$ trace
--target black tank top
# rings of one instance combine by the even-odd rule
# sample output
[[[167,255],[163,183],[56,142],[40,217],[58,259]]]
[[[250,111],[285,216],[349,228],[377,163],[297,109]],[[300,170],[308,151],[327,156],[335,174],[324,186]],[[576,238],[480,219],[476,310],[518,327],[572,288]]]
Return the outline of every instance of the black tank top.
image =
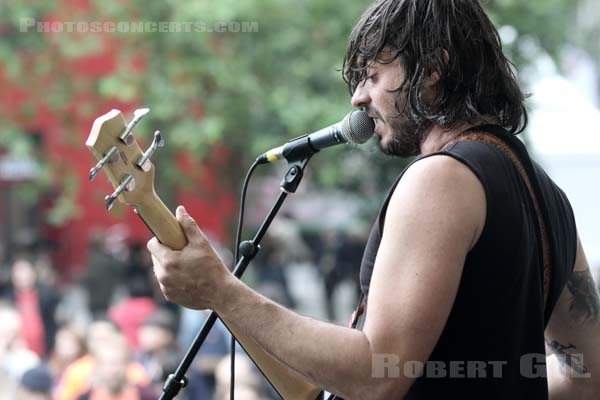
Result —
[[[457,294],[447,322],[425,368],[424,375],[416,379],[406,399],[548,399],[545,362],[544,330],[558,297],[575,262],[577,243],[575,220],[567,197],[539,166],[531,161],[522,143],[514,136],[496,126],[484,125],[470,130],[481,132],[489,132],[501,138],[513,150],[524,165],[539,202],[549,239],[552,274],[547,305],[544,313],[543,286],[543,266],[537,218],[529,193],[513,162],[493,145],[479,141],[459,141],[438,152],[417,158],[413,163],[430,156],[439,155],[450,156],[466,165],[480,180],[485,192],[487,204],[487,216],[480,238],[466,258]],[[373,226],[362,261],[360,278],[362,291],[368,303],[369,287],[375,259],[380,243],[383,223],[391,194],[401,177],[402,172],[392,187]]]

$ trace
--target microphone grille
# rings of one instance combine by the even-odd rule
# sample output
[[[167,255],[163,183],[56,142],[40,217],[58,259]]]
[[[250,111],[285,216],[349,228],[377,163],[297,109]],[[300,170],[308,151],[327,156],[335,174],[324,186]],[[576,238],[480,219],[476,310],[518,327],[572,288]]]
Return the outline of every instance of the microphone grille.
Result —
[[[374,132],[375,124],[372,118],[369,117],[367,111],[355,110],[347,115],[343,120],[341,126],[341,135],[351,144],[360,144],[364,143],[370,139]]]

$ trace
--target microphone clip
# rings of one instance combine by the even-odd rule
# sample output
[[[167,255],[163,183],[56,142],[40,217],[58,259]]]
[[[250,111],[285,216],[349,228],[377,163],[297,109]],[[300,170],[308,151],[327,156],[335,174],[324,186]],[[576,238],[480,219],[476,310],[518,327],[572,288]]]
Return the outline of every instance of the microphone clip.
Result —
[[[294,162],[290,167],[287,172],[282,179],[280,183],[280,187],[283,192],[290,194],[295,193],[302,178],[304,169],[310,158],[310,156],[302,160]]]

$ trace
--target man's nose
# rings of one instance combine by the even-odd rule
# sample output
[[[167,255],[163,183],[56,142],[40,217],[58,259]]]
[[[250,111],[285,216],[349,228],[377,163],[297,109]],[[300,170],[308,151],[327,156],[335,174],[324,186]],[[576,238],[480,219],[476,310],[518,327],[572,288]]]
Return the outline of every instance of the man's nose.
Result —
[[[368,106],[371,100],[368,91],[365,87],[365,83],[363,82],[357,86],[351,99],[351,103],[353,107],[359,108]]]

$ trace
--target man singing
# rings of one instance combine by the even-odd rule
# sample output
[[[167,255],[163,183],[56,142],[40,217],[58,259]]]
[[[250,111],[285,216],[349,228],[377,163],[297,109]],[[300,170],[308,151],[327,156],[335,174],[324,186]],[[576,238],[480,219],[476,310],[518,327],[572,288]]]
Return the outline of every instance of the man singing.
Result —
[[[315,385],[347,399],[436,399],[440,398],[519,399],[592,399],[600,394],[600,300],[577,235],[573,212],[565,195],[529,157],[516,135],[527,125],[524,97],[501,47],[497,32],[477,0],[380,0],[366,10],[352,31],[344,61],[343,76],[353,93],[351,105],[364,108],[375,121],[382,152],[403,157],[417,156],[394,183],[374,224],[361,264],[361,280],[365,309],[359,329],[346,328],[301,316],[256,293],[228,271],[185,208],[177,208],[177,217],[190,243],[181,251],[173,251],[153,239],[148,243],[157,278],[166,299],[194,309],[213,309],[227,323],[255,340],[265,351]]]

